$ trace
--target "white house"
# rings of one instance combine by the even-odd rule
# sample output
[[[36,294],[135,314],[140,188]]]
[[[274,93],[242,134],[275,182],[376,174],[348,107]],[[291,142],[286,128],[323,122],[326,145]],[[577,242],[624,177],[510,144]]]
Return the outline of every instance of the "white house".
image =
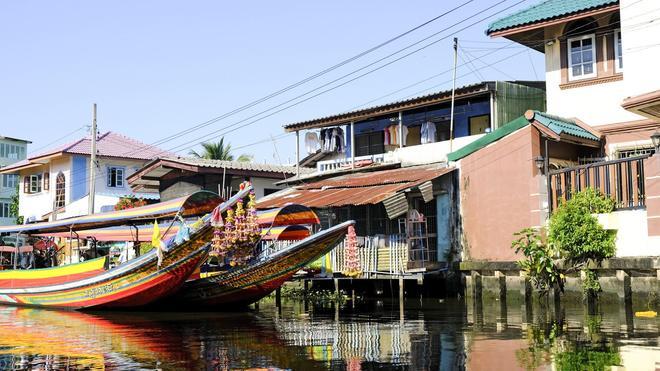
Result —
[[[28,158],[1,169],[0,174],[16,174],[21,184],[19,199],[19,214],[30,220],[52,220],[87,214],[90,176],[91,138],[87,137],[44,152],[29,156]],[[155,199],[159,197],[157,193],[134,193],[126,182],[126,178],[139,169],[151,159],[168,153],[155,147],[114,132],[107,132],[97,137],[97,161],[95,173],[95,212],[111,210],[122,196],[133,195],[140,197]]]
[[[623,158],[654,151],[650,136],[660,125],[660,75],[656,71],[656,62],[660,57],[660,23],[658,19],[660,4],[657,0],[586,0],[577,2],[569,0],[550,0],[541,2],[498,20],[489,25],[487,34],[493,37],[503,37],[529,47],[545,54],[547,105],[547,112],[556,116],[577,118],[601,134],[605,140],[605,153],[610,159]]]
[[[18,176],[14,174],[4,174],[0,176],[0,225],[10,225],[15,222],[15,218],[10,216],[10,208],[11,198],[14,194],[19,181]],[[26,158],[27,146],[31,142],[26,140],[2,136],[0,136],[0,168],[10,165]]]

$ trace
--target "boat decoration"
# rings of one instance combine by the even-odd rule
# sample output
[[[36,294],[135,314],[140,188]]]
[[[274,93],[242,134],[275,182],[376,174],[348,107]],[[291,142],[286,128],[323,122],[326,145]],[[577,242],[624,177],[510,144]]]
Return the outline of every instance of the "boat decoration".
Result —
[[[143,223],[159,218],[172,220],[170,226],[177,224],[182,228],[182,218],[207,214],[197,222],[184,228],[190,228],[188,237],[177,239],[178,234],[171,237],[161,245],[162,260],[157,249],[153,249],[147,253],[111,269],[107,256],[79,263],[47,268],[21,270],[17,269],[0,271],[0,303],[44,307],[78,309],[95,309],[124,308],[142,306],[171,294],[177,290],[197,267],[207,258],[213,231],[210,222],[210,212],[215,209],[222,212],[246,196],[249,191],[249,186],[227,201],[218,205],[221,200],[216,194],[209,192],[197,192],[189,196],[153,205],[50,222],[7,227],[2,227],[1,231],[28,234],[39,234],[82,231],[109,226]]]

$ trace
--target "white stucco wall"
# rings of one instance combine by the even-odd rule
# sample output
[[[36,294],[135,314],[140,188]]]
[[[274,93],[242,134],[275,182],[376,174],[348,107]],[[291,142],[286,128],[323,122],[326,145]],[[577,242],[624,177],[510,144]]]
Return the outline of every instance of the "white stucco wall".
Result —
[[[546,79],[547,111],[555,115],[570,118],[575,117],[591,126],[595,126],[632,121],[645,119],[644,117],[631,113],[621,107],[621,103],[628,95],[624,92],[628,77],[628,70],[633,68],[627,68],[623,75],[623,80],[561,90],[561,65],[560,42],[556,41],[550,45],[545,45]],[[558,38],[564,28],[555,26],[546,29],[546,39]],[[624,53],[624,67],[627,67],[628,60],[635,58],[634,54],[629,56]],[[603,48],[602,43],[597,43],[596,47]],[[655,89],[660,89],[659,83]],[[657,52],[656,59],[660,56]],[[656,48],[659,53],[660,48]]]
[[[653,243],[648,237],[647,226],[647,210],[625,210],[623,211],[618,211],[607,214],[600,214],[596,215],[599,221],[604,228],[617,230],[616,249],[616,257],[622,257],[645,256],[660,256],[660,250],[657,245]]]
[[[87,214],[88,195],[72,202],[71,195],[73,186],[72,177],[72,157],[68,156],[52,159],[48,165],[27,169],[20,172],[20,188],[19,213],[27,218],[33,217],[39,219],[46,214],[52,212],[55,198],[56,177],[60,171],[64,174],[66,182],[65,201],[66,205],[65,212],[59,214],[56,218],[62,218]],[[139,160],[132,160],[101,158],[97,170],[95,192],[95,212],[99,212],[103,206],[114,206],[120,197],[135,194],[125,180],[123,187],[112,188],[107,186],[107,166],[120,166],[125,168],[125,178],[141,168],[145,161]],[[44,190],[36,194],[24,194],[23,189],[23,177],[44,172],[50,172],[50,186],[48,191]],[[89,188],[89,179],[85,177],[85,191]],[[74,181],[81,182],[80,178]]]
[[[660,37],[659,4],[658,0],[621,0],[620,5],[624,73],[623,96],[628,97],[660,90],[660,73],[658,73],[658,60],[660,60]]]

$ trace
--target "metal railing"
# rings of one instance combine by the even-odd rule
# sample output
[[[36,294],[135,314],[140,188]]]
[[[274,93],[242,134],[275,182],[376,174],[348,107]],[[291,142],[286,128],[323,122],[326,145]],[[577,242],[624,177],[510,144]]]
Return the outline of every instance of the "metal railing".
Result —
[[[646,204],[644,169],[644,160],[649,156],[639,156],[609,161],[598,162],[549,172],[550,192],[550,204],[553,210],[557,208],[561,200],[565,201],[570,200],[575,193],[590,187],[599,190],[605,195],[615,200],[615,208],[620,210],[627,209],[644,208]]]
[[[349,156],[349,158],[343,158],[331,160],[321,161],[317,162],[317,171],[322,172],[348,168],[352,165],[352,160]],[[375,154],[373,155],[359,156],[354,158],[356,163],[366,161],[371,161],[374,163],[385,163],[385,154]]]

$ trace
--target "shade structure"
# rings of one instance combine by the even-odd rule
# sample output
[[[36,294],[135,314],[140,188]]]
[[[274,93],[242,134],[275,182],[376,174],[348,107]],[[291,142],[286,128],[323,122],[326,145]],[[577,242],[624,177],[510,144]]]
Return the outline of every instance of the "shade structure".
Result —
[[[419,186],[454,170],[453,167],[432,165],[428,166],[417,166],[380,171],[357,173],[321,180],[309,184],[293,187],[266,197],[258,201],[257,208],[266,209],[276,207],[283,207],[290,204],[299,204],[311,208],[319,208],[355,205],[378,204],[400,192]]]
[[[187,196],[160,203],[129,209],[88,215],[49,222],[0,227],[0,233],[15,233],[38,234],[90,229],[126,224],[132,221],[136,221],[140,224],[144,224],[144,221],[159,218],[172,217],[179,214],[183,217],[205,214],[213,210],[222,200],[216,193],[205,191],[200,191]]]

